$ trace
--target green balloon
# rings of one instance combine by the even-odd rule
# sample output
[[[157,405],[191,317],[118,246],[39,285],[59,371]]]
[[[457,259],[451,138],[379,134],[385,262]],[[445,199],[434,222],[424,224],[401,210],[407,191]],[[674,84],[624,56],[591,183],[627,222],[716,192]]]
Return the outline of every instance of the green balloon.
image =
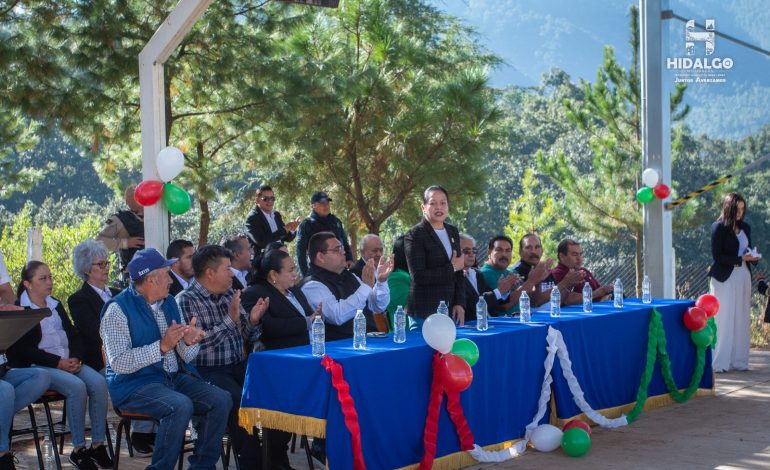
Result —
[[[191,200],[189,194],[183,189],[177,185],[172,183],[165,183],[163,189],[162,199],[169,212],[176,215],[182,214],[188,211],[191,205]]]
[[[717,343],[717,329],[714,317],[710,317],[707,322],[708,327],[712,330],[713,341],[711,342],[712,348],[715,348]]]
[[[477,345],[472,340],[465,338],[460,338],[455,341],[450,352],[459,356],[466,360],[470,366],[475,365],[479,357],[479,351]]]
[[[691,331],[691,339],[693,343],[700,347],[705,347],[710,346],[714,338],[713,330],[709,327],[707,327],[697,331]]]
[[[653,190],[653,188],[648,187],[644,187],[639,189],[636,195],[636,199],[641,203],[645,204],[651,202],[655,197]]]
[[[569,429],[563,433],[561,443],[562,449],[568,456],[575,457],[580,457],[587,453],[591,445],[591,439],[587,432],[583,429],[576,427]]]

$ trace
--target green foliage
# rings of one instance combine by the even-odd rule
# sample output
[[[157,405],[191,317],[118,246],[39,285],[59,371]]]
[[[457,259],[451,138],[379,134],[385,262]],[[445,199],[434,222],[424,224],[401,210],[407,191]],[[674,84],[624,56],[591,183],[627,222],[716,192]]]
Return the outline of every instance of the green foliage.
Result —
[[[74,273],[72,263],[72,251],[76,245],[87,239],[95,237],[99,230],[101,224],[98,218],[91,216],[86,216],[77,225],[66,225],[60,224],[53,226],[46,224],[40,226],[43,239],[43,260],[51,270],[54,282],[53,296],[66,304],[66,299],[79,288],[82,282]],[[21,270],[26,262],[27,232],[29,228],[34,227],[30,210],[25,208],[16,215],[11,224],[5,226],[0,237],[0,241],[9,274],[15,283],[19,283]]]
[[[345,221],[351,235],[380,231],[386,220],[393,215],[401,223],[411,225],[419,219],[417,193],[430,183],[441,183],[452,195],[452,213],[461,214],[468,196],[479,197],[485,179],[480,159],[496,135],[500,115],[487,82],[486,69],[498,62],[496,58],[482,51],[471,31],[431,7],[415,0],[352,0],[341,3],[339,10],[314,11],[311,21],[295,31],[288,44],[296,55],[299,75],[308,81],[308,92],[294,124],[286,130],[292,135],[272,162],[276,187],[282,192],[306,199],[310,191],[320,189],[330,192],[334,200],[334,212]]]
[[[639,40],[638,9],[634,5],[630,12],[630,44],[632,55],[632,66],[626,71],[617,63],[613,49],[605,46],[603,66],[597,70],[597,80],[593,83],[583,82],[583,101],[565,100],[564,105],[569,121],[589,138],[592,156],[582,167],[569,159],[564,152],[545,153],[539,152],[537,156],[538,169],[551,178],[565,194],[565,217],[575,230],[606,241],[628,239],[635,240],[636,287],[639,292],[642,277],[643,209],[634,196],[641,186],[640,176],[642,171],[641,140],[641,89],[639,65]],[[678,111],[683,99],[685,87],[677,86],[671,96],[671,111],[674,119],[683,119],[688,111],[686,107]]]
[[[558,236],[564,228],[564,222],[559,216],[559,205],[554,198],[546,192],[537,190],[541,184],[535,176],[533,168],[525,169],[524,176],[522,180],[522,195],[512,201],[508,223],[504,231],[515,243],[528,233],[534,233],[540,237],[545,256],[555,258],[557,245],[559,241]]]

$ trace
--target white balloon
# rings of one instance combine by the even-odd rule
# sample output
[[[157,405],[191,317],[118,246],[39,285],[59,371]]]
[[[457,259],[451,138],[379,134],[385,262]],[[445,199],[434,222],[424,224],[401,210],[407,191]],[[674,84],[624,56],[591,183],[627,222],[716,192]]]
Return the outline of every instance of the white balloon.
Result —
[[[166,147],[159,152],[156,161],[156,166],[160,179],[165,182],[169,182],[174,178],[179,175],[184,168],[184,156],[181,150],[175,147]]]
[[[645,186],[650,187],[654,187],[658,183],[660,178],[658,172],[654,169],[648,168],[643,171],[642,180]]]
[[[455,341],[456,337],[456,327],[454,321],[449,316],[442,314],[431,314],[425,321],[422,328],[422,333],[426,343],[434,349],[443,354],[450,352]]]
[[[535,428],[531,434],[530,441],[535,449],[542,452],[550,452],[560,447],[563,432],[559,428],[549,424],[543,424]]]

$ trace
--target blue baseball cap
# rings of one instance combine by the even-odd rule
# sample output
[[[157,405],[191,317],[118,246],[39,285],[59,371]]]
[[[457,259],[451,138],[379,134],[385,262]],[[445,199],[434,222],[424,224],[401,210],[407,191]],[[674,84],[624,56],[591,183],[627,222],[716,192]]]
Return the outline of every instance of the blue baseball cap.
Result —
[[[178,258],[173,258],[168,260],[159,252],[153,248],[146,248],[136,252],[127,267],[130,277],[132,281],[137,281],[154,270],[164,267],[170,266],[177,262]]]

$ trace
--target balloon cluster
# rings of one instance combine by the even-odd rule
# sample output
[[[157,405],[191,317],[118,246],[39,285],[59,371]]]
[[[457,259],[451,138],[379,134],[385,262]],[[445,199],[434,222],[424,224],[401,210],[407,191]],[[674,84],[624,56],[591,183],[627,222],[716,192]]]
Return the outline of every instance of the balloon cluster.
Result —
[[[479,355],[478,347],[472,340],[464,338],[456,339],[456,327],[454,322],[449,316],[442,314],[433,314],[427,318],[422,328],[423,337],[428,345],[443,355],[441,359],[441,365],[439,371],[439,380],[447,391],[460,392],[465,390],[470,386],[473,379],[472,367],[478,361]]]
[[[693,343],[700,347],[706,347],[712,344],[714,337],[714,329],[712,323],[708,320],[716,315],[719,309],[719,303],[717,298],[710,294],[704,294],[697,299],[695,305],[684,312],[682,319],[685,327],[691,331],[691,339]]]
[[[589,425],[584,421],[577,419],[569,421],[561,430],[559,428],[549,424],[540,425],[532,431],[530,442],[535,449],[542,452],[549,452],[554,450],[561,446],[562,450],[569,456],[574,457],[579,457],[585,455],[590,448],[592,431]]]
[[[156,159],[156,166],[158,174],[162,181],[146,180],[137,185],[134,194],[135,199],[141,206],[150,206],[162,200],[168,211],[177,216],[188,211],[191,205],[191,199],[188,193],[181,187],[170,182],[174,178],[179,175],[184,168],[184,154],[177,147],[167,147],[160,151]]]
[[[666,184],[659,182],[660,177],[657,171],[651,168],[644,169],[642,176],[642,181],[645,186],[637,191],[636,198],[640,203],[645,204],[650,202],[656,198],[663,200],[670,195],[670,189]]]

